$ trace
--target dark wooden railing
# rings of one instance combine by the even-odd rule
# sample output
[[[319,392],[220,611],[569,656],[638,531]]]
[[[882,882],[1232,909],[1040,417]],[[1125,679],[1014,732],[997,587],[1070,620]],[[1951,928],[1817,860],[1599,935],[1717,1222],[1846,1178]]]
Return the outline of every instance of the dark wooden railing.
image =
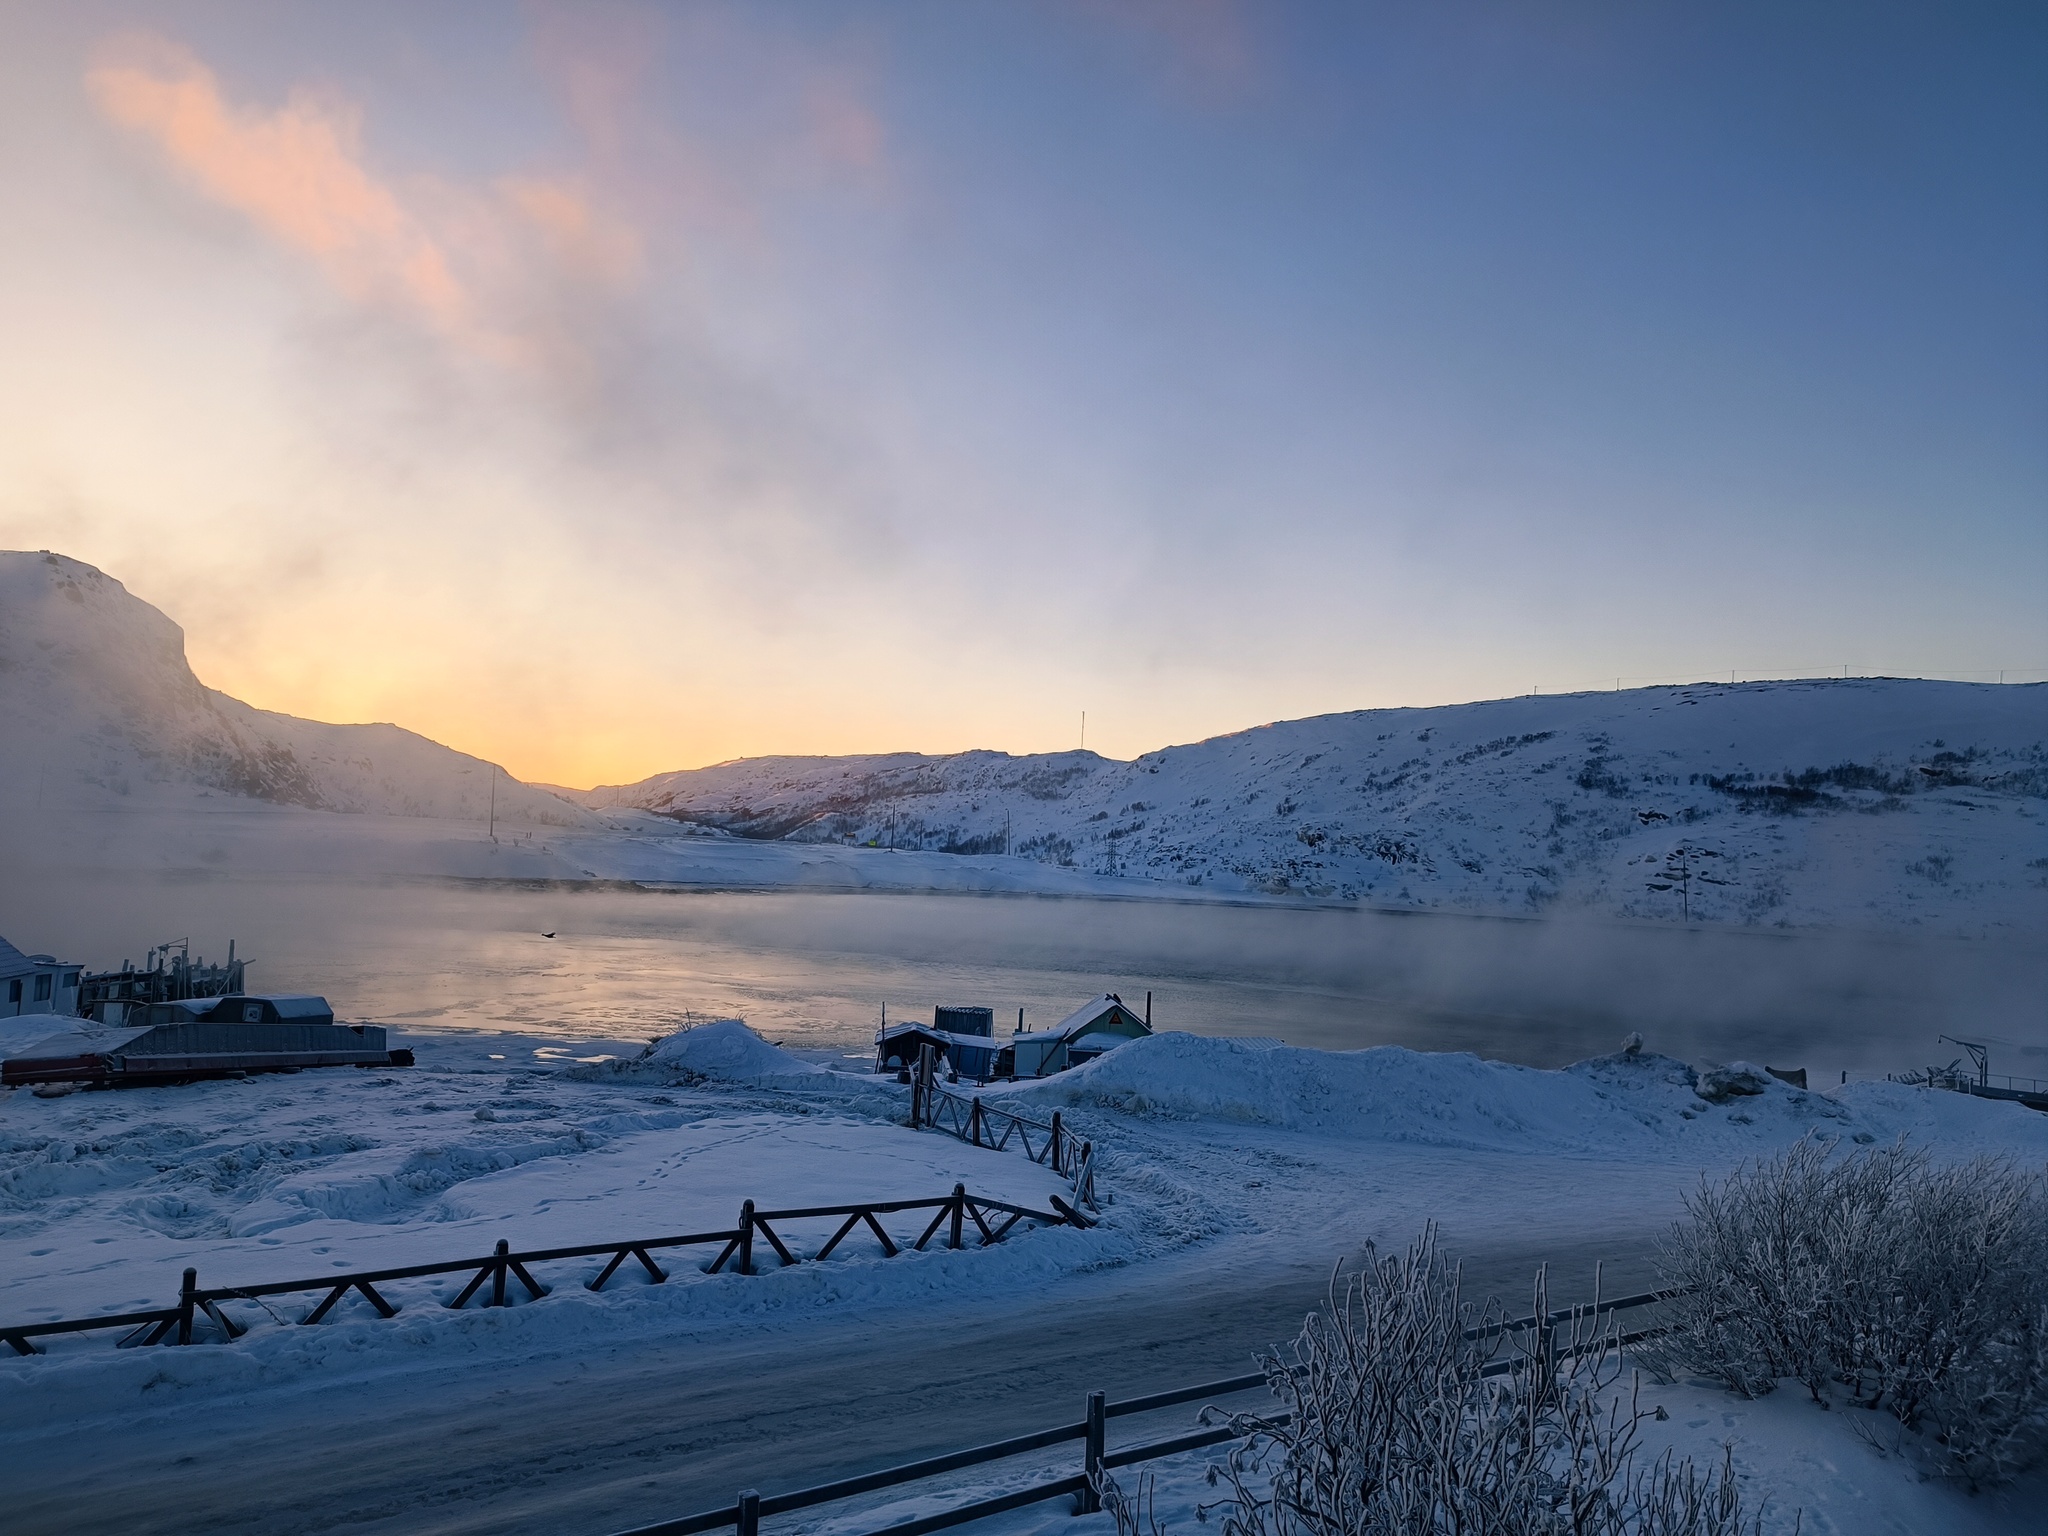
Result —
[[[1095,1162],[1092,1142],[1078,1140],[1063,1125],[1060,1111],[1052,1111],[1049,1122],[1036,1120],[1003,1105],[990,1103],[980,1095],[955,1093],[938,1082],[933,1048],[926,1044],[912,1073],[911,1125],[916,1128],[940,1130],[976,1146],[1002,1151],[1014,1140],[1026,1156],[1072,1182],[1074,1204],[1099,1211],[1094,1184]]]
[[[862,1536],[919,1536],[1069,1494],[1077,1496],[1080,1514],[1098,1511],[1100,1479],[1104,1472],[1239,1439],[1241,1432],[1230,1423],[1207,1425],[1192,1432],[1111,1450],[1107,1444],[1107,1421],[1195,1402],[1225,1398],[1269,1385],[1268,1373],[1260,1371],[1113,1402],[1101,1391],[1087,1393],[1081,1420],[812,1487],[764,1497],[754,1489],[742,1490],[733,1504],[635,1528],[618,1536],[692,1536],[731,1527],[741,1536],[758,1536],[762,1518],[826,1504],[1075,1441],[1084,1443],[1081,1470],[918,1518],[872,1527]],[[1516,1353],[1483,1365],[1481,1375],[1501,1375],[1542,1362],[1556,1363],[1581,1352],[1627,1346],[1663,1331],[1653,1327],[1626,1333],[1613,1329],[1587,1339],[1582,1325],[1622,1311],[1651,1306],[1681,1294],[1667,1289],[1468,1328],[1463,1336],[1469,1341],[1515,1338]]]
[[[118,1329],[129,1330],[119,1347],[193,1343],[195,1328],[206,1320],[228,1341],[248,1331],[223,1309],[226,1302],[310,1292],[326,1293],[298,1322],[301,1326],[320,1322],[353,1290],[387,1319],[399,1311],[377,1288],[397,1280],[469,1273],[470,1279],[444,1306],[460,1310],[488,1285],[488,1306],[509,1306],[512,1280],[535,1301],[550,1291],[527,1266],[602,1256],[607,1261],[584,1285],[600,1292],[627,1260],[637,1261],[652,1284],[670,1278],[653,1256],[656,1251],[698,1246],[722,1245],[704,1272],[715,1275],[730,1263],[739,1274],[754,1274],[756,1235],[765,1240],[784,1267],[803,1262],[773,1224],[843,1216],[842,1224],[807,1261],[823,1260],[864,1223],[887,1257],[924,1249],[944,1227],[947,1248],[964,1247],[969,1223],[982,1248],[1002,1241],[1020,1221],[1086,1228],[1094,1222],[1058,1195],[1047,1211],[970,1194],[958,1183],[950,1194],[934,1199],[859,1202],[855,1204],[760,1211],[752,1200],[743,1202],[736,1224],[729,1229],[513,1252],[506,1240],[498,1240],[492,1255],[240,1286],[200,1287],[195,1269],[186,1268],[177,1303],[167,1308],[22,1324],[0,1324],[0,1337],[20,1355],[39,1353],[35,1338]],[[893,1238],[879,1219],[888,1214],[933,1211],[930,1222],[915,1240]]]

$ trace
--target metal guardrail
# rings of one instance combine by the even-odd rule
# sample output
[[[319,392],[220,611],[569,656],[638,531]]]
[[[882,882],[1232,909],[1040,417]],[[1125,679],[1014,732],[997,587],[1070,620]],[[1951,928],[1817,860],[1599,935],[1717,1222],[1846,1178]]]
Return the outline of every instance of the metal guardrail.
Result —
[[[1261,1371],[1111,1402],[1102,1391],[1088,1394],[1082,1420],[765,1498],[753,1489],[742,1490],[733,1504],[631,1529],[616,1536],[693,1536],[730,1527],[740,1536],[758,1536],[762,1518],[814,1507],[1079,1440],[1084,1442],[1083,1470],[914,1519],[875,1527],[863,1536],[920,1536],[1071,1493],[1080,1495],[1085,1513],[1097,1509],[1097,1480],[1102,1472],[1199,1449],[1238,1438],[1231,1425],[1210,1426],[1169,1438],[1111,1450],[1106,1446],[1107,1421],[1202,1400],[1229,1396],[1268,1385],[1269,1376]],[[1552,1342],[1558,1328],[1670,1300],[1682,1291],[1658,1290],[1465,1329],[1468,1342],[1532,1332],[1538,1337],[1526,1357],[1492,1361],[1482,1368],[1482,1376],[1502,1375],[1523,1367],[1529,1359],[1560,1360],[1592,1348],[1627,1346],[1664,1331],[1655,1327],[1607,1337],[1589,1344],[1556,1346]]]
[[[704,1272],[715,1275],[730,1262],[740,1274],[753,1274],[755,1234],[766,1240],[785,1268],[802,1262],[772,1223],[838,1217],[846,1219],[808,1261],[823,1260],[864,1222],[888,1258],[903,1250],[878,1218],[908,1211],[933,1211],[931,1221],[908,1248],[920,1252],[946,1226],[946,1247],[962,1248],[970,1220],[983,1248],[1002,1241],[1020,1221],[1087,1228],[1095,1223],[1056,1194],[1049,1212],[969,1194],[959,1183],[949,1195],[934,1199],[885,1201],[761,1211],[748,1199],[731,1229],[513,1252],[502,1238],[489,1257],[459,1259],[240,1286],[199,1287],[195,1268],[185,1269],[177,1305],[165,1308],[25,1324],[0,1324],[0,1337],[20,1355],[39,1354],[34,1338],[117,1329],[131,1330],[117,1347],[156,1345],[173,1336],[177,1345],[189,1344],[202,1317],[230,1342],[248,1331],[225,1312],[222,1303],[306,1292],[328,1293],[298,1323],[317,1324],[353,1290],[387,1319],[399,1311],[376,1287],[397,1280],[471,1272],[471,1279],[445,1307],[459,1311],[488,1283],[490,1307],[510,1305],[509,1284],[515,1279],[534,1301],[549,1293],[526,1266],[578,1258],[609,1257],[585,1288],[599,1292],[629,1258],[638,1261],[653,1284],[670,1278],[652,1256],[657,1250],[723,1244]]]

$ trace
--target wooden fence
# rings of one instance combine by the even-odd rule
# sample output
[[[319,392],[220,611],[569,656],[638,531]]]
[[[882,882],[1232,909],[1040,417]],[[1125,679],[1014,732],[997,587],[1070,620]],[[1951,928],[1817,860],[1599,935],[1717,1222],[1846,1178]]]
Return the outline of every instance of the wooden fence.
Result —
[[[1075,1205],[1098,1211],[1095,1187],[1095,1155],[1092,1142],[1079,1140],[1064,1128],[1060,1111],[1052,1111],[1049,1122],[1035,1120],[999,1104],[990,1104],[979,1095],[955,1093],[938,1082],[932,1046],[925,1045],[912,1075],[911,1125],[916,1128],[942,1130],[976,1146],[1002,1150],[1015,1141],[1028,1158],[1071,1180]]]
[[[818,1506],[1075,1441],[1083,1445],[1080,1470],[914,1519],[872,1527],[862,1536],[919,1536],[1069,1494],[1076,1495],[1080,1514],[1100,1510],[1100,1478],[1108,1471],[1219,1444],[1240,1437],[1230,1424],[1208,1425],[1189,1433],[1110,1450],[1106,1424],[1114,1419],[1243,1393],[1269,1385],[1266,1372],[1257,1372],[1112,1402],[1100,1391],[1087,1393],[1081,1420],[856,1476],[770,1496],[745,1488],[730,1505],[639,1527],[618,1536],[692,1536],[733,1527],[738,1536],[758,1536],[762,1518]],[[1584,1324],[1671,1299],[1681,1292],[1664,1290],[1571,1307],[1468,1329],[1464,1338],[1514,1340],[1515,1353],[1482,1366],[1481,1375],[1494,1376],[1534,1366],[1551,1368],[1574,1354],[1638,1343],[1663,1331],[1655,1326],[1626,1333],[1612,1325],[1588,1337]]]
[[[844,1217],[832,1236],[808,1260],[822,1260],[864,1225],[887,1257],[923,1249],[945,1228],[945,1246],[958,1250],[972,1234],[983,1248],[1002,1241],[1020,1221],[1087,1228],[1094,1223],[1076,1207],[1053,1195],[1049,1212],[970,1194],[958,1183],[950,1194],[934,1199],[867,1202],[849,1205],[763,1210],[747,1199],[733,1228],[613,1242],[513,1252],[502,1238],[492,1255],[241,1286],[200,1287],[195,1268],[185,1268],[177,1304],[166,1308],[24,1324],[0,1324],[0,1337],[20,1355],[40,1354],[35,1338],[119,1329],[128,1330],[117,1347],[193,1343],[196,1328],[208,1321],[224,1340],[239,1338],[248,1328],[227,1313],[225,1303],[298,1293],[326,1293],[297,1323],[318,1324],[353,1290],[386,1319],[399,1311],[377,1288],[392,1281],[467,1273],[471,1278],[444,1306],[460,1310],[488,1285],[488,1306],[509,1306],[513,1280],[535,1301],[549,1292],[527,1266],[603,1256],[607,1261],[584,1285],[599,1292],[628,1260],[637,1261],[652,1284],[670,1278],[653,1256],[660,1250],[719,1245],[719,1252],[703,1271],[715,1275],[730,1262],[739,1274],[754,1274],[756,1237],[766,1241],[784,1267],[803,1262],[774,1224]],[[899,1243],[883,1226],[882,1216],[925,1211],[934,1213],[919,1237]]]

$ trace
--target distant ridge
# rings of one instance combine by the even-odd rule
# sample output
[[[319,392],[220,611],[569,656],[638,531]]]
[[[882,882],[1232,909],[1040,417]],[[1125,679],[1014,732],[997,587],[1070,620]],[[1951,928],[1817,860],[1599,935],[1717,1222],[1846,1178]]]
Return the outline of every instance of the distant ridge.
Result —
[[[1268,725],[1118,762],[1082,751],[1019,757],[997,752],[746,759],[568,795],[593,808],[632,808],[741,838],[1011,855],[1111,876],[1387,905],[1516,914],[1579,906],[1626,917],[1772,924],[1855,919],[2025,922],[2048,914],[2048,686],[1822,678],[1539,696],[1433,708],[1360,711]]]

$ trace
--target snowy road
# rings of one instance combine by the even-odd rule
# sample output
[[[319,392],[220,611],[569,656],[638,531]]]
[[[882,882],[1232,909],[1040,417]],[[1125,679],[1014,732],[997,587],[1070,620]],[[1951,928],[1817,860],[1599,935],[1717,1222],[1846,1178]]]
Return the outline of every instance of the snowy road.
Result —
[[[1090,1387],[1124,1396],[1248,1370],[1252,1348],[1290,1336],[1327,1278],[1321,1264],[1272,1269],[1241,1255],[1227,1262],[1116,1272],[1064,1282],[1056,1305],[992,1313],[985,1302],[884,1318],[849,1317],[721,1342],[714,1330],[514,1361],[471,1362],[337,1385],[309,1379],[297,1393],[188,1409],[175,1397],[139,1415],[130,1407],[103,1425],[73,1421],[45,1435],[12,1435],[15,1464],[35,1467],[33,1479],[10,1478],[8,1530],[20,1534],[150,1531],[603,1533],[727,1502],[742,1485],[778,1491],[1073,1419]],[[1535,1262],[1551,1259],[1562,1295],[1588,1287],[1594,1258],[1624,1259],[1611,1242],[1564,1251],[1535,1231],[1493,1245],[1468,1244],[1474,1283],[1518,1294]],[[1630,1262],[1609,1265],[1609,1280],[1625,1285],[1646,1276],[1647,1226]],[[1187,1420],[1185,1408],[1160,1417],[1160,1433]]]

